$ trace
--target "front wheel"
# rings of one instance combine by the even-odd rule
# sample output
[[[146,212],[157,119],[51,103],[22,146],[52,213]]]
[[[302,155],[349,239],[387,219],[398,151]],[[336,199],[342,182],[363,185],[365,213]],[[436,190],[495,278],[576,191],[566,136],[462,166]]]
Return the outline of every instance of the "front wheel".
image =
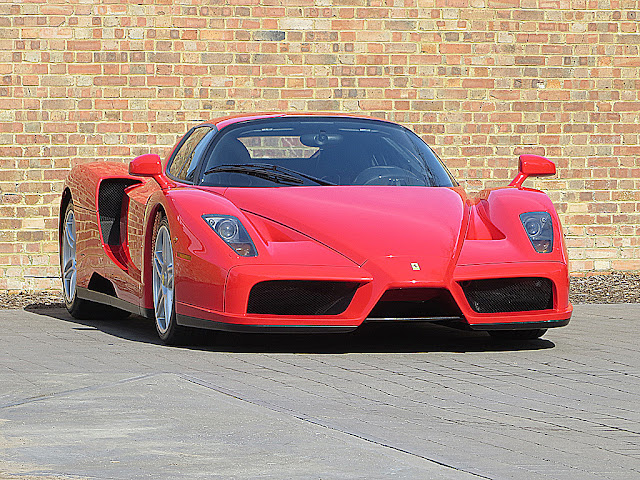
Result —
[[[546,333],[547,329],[526,329],[524,330],[497,330],[487,332],[496,340],[502,341],[525,340],[533,340],[537,339],[541,337]]]
[[[154,232],[152,256],[152,279],[153,297],[156,329],[160,338],[165,344],[172,345],[185,341],[190,329],[177,324],[175,310],[174,257],[168,221],[166,217],[162,217],[158,222]]]

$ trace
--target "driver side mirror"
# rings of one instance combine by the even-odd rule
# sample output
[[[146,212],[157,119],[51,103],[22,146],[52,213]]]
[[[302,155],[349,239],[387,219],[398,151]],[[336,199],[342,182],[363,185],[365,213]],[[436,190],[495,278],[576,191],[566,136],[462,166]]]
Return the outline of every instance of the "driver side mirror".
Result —
[[[516,177],[509,185],[522,189],[523,182],[530,176],[551,176],[556,174],[556,168],[554,163],[546,158],[541,156],[530,154],[524,154],[519,156],[519,171]]]

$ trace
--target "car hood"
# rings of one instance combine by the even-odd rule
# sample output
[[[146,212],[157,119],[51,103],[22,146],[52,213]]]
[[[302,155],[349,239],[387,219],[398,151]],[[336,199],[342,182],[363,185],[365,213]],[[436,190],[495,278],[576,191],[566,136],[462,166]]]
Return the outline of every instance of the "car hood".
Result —
[[[333,186],[327,187],[241,188],[228,188],[223,194],[240,209],[266,218],[294,229],[339,252],[361,266],[368,260],[395,257],[405,257],[413,262],[431,260],[440,265],[439,271],[447,266],[454,257],[464,217],[464,200],[459,190],[442,187]]]

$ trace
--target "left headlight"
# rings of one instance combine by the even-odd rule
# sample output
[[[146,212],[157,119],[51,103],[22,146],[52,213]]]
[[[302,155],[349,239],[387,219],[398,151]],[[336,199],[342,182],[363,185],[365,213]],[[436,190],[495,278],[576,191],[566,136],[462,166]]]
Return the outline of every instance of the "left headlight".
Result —
[[[520,215],[521,222],[531,242],[534,249],[539,253],[551,253],[553,248],[553,224],[551,216],[548,212],[528,212]]]
[[[239,255],[246,257],[258,256],[255,246],[248,233],[240,221],[236,217],[227,215],[203,215],[202,217],[222,240],[226,243]]]

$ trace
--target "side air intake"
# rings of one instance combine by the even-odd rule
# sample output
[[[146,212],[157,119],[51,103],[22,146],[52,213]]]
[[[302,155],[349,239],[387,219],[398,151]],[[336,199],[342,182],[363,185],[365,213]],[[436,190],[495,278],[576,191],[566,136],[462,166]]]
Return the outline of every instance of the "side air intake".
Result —
[[[116,178],[114,179],[105,179],[100,183],[98,197],[98,206],[100,225],[104,242],[108,245],[118,245],[122,243],[121,238],[120,226],[122,211],[122,205],[125,189],[133,184],[140,183],[138,180]]]

